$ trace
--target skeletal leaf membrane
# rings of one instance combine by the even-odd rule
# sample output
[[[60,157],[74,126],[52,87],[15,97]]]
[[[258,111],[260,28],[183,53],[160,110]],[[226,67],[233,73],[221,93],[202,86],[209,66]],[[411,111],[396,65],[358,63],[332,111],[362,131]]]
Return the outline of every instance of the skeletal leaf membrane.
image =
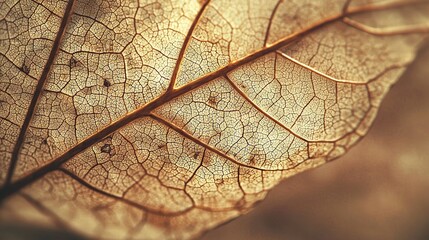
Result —
[[[179,239],[196,237],[205,231],[249,211],[274,186],[284,178],[334,159],[343,154],[366,133],[386,92],[414,58],[417,48],[429,31],[429,1],[326,0],[178,1],[122,1],[106,0],[34,1],[2,0],[0,4],[0,170],[1,198],[0,222],[5,223],[22,223],[71,231],[84,236],[103,239]]]

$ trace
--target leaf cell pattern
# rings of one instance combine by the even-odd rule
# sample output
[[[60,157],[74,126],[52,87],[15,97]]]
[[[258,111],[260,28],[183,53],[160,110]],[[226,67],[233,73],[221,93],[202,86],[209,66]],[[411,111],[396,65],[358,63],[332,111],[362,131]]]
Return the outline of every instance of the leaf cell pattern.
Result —
[[[281,180],[339,157],[367,133],[384,95],[414,58],[417,49],[429,31],[429,1],[326,0],[322,1],[300,0],[173,1],[85,0],[54,1],[2,0],[0,4],[0,170],[0,222],[28,223],[48,227],[67,229],[88,237],[106,239],[174,239],[193,238],[218,225],[247,212]]]

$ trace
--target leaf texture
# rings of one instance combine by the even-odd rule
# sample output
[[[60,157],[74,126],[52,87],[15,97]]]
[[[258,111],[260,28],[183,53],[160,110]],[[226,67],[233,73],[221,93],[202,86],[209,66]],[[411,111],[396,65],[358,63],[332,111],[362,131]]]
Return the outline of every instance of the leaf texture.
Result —
[[[0,90],[0,147],[1,222],[16,222],[66,229],[88,237],[106,239],[179,239],[196,237],[205,231],[249,211],[274,186],[283,179],[341,156],[367,132],[384,95],[412,60],[419,45],[429,31],[429,1],[326,0],[322,1],[258,1],[149,1],[107,0],[31,1],[2,0],[0,15]]]

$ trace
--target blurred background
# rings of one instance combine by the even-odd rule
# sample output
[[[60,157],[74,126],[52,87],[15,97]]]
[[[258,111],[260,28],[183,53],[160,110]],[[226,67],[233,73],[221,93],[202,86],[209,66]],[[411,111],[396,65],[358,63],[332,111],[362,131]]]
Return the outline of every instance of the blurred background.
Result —
[[[249,213],[205,234],[201,240],[228,239],[249,239],[322,240],[386,240],[429,240],[429,41],[420,51],[418,57],[392,89],[383,102],[377,118],[367,136],[344,156],[337,160],[285,180],[271,191],[265,200]]]

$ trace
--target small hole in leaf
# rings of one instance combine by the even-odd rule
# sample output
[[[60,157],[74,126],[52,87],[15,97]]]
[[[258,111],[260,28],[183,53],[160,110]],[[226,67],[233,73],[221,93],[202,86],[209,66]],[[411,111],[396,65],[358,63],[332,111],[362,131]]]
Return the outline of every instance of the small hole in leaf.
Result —
[[[109,145],[111,144],[104,144],[101,148],[101,152],[110,154],[110,153],[112,150],[111,146]]]

